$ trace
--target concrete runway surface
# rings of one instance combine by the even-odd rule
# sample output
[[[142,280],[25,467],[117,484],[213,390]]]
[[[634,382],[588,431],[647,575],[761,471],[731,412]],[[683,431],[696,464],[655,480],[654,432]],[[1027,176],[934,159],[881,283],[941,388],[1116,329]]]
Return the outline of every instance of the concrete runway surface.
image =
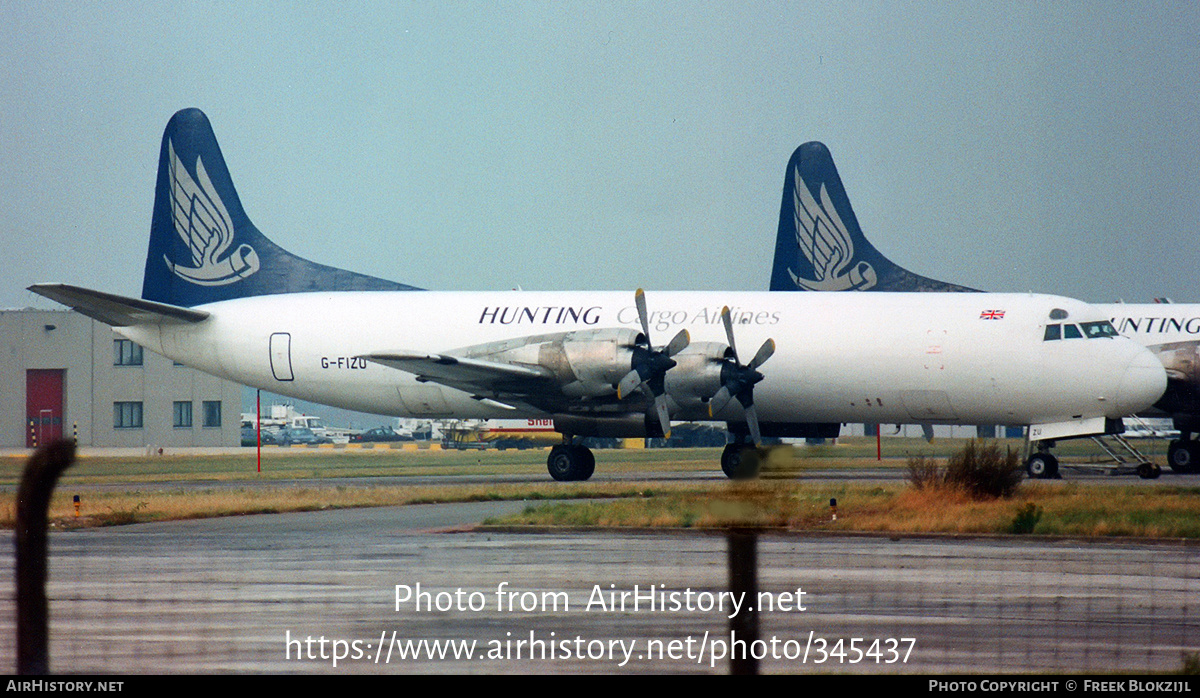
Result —
[[[380,508],[146,524],[54,534],[51,540],[51,669],[56,672],[517,673],[727,673],[731,651],[759,655],[763,672],[930,673],[1169,671],[1181,667],[1183,653],[1200,651],[1200,546],[1109,542],[763,535],[758,545],[760,598],[738,600],[727,595],[726,539],[717,533],[568,533],[534,534],[463,532],[465,525],[526,506],[510,502]],[[760,603],[758,644],[730,634],[728,616]],[[15,658],[15,607],[6,594],[0,631],[0,653]],[[11,552],[0,563],[12,580]]]

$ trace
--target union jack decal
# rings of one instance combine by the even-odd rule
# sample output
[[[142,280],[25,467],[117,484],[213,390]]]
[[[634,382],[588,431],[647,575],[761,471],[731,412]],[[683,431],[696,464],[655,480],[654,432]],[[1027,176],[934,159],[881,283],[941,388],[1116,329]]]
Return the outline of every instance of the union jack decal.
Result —
[[[1003,319],[1005,312],[1004,310],[986,310],[981,312],[980,319],[989,320],[996,320]]]

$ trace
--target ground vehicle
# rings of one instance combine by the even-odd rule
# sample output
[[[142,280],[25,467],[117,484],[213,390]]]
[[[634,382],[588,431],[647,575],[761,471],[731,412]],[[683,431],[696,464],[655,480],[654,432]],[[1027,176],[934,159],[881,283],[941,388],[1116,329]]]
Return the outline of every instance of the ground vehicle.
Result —
[[[368,430],[358,434],[351,435],[350,439],[350,443],[386,442],[409,441],[413,438],[407,437],[386,426],[380,426]]]
[[[253,427],[243,426],[241,430],[241,446],[256,446],[259,442],[259,436]],[[261,445],[278,445],[279,442],[275,431],[268,429],[263,429],[261,433]]]
[[[298,444],[307,445],[312,444],[333,443],[330,439],[318,436],[311,430],[307,428],[286,428],[279,431],[278,436],[278,441],[281,446],[289,446],[293,444]]]

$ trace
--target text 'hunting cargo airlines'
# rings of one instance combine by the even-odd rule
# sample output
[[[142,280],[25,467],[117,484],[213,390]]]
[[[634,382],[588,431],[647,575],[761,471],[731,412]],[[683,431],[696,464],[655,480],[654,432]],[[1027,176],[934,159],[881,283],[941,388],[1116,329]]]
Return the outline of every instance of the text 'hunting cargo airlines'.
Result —
[[[1030,425],[1060,437],[1084,432],[1149,406],[1163,394],[1165,369],[1144,347],[1119,336],[1102,313],[1076,299],[1032,294],[787,294],[763,292],[434,292],[320,265],[289,254],[262,235],[246,217],[206,116],[190,108],[173,115],[163,137],[142,299],[129,298],[62,284],[37,284],[30,289],[115,327],[121,335],[176,361],[245,385],[353,410],[409,417],[551,418],[564,441],[549,452],[548,471],[557,480],[586,480],[594,470],[594,456],[578,441],[586,436],[652,437],[669,431],[671,421],[726,421],[735,438],[722,455],[722,469],[732,477],[744,474],[742,449],[764,436],[836,436],[842,422],[905,422]],[[1045,326],[1065,319],[1086,329],[1087,342],[1045,342]],[[805,189],[818,202],[827,195],[820,189]]]
[[[924,277],[904,269],[880,253],[867,239],[859,225],[828,149],[820,142],[809,142],[798,147],[789,160],[770,284],[770,291],[978,292],[972,288]],[[1145,346],[1157,356],[1166,369],[1168,380],[1165,393],[1145,414],[1170,416],[1181,435],[1170,443],[1167,463],[1179,473],[1200,472],[1200,387],[1200,304],[1165,304],[1093,304],[1093,308],[1109,320],[1117,332]],[[1069,342],[1085,338],[1083,328],[1066,317],[1045,325],[1046,342]],[[1031,474],[1054,476],[1058,462],[1046,452],[1031,456]],[[813,189],[822,192],[819,200],[812,195]]]

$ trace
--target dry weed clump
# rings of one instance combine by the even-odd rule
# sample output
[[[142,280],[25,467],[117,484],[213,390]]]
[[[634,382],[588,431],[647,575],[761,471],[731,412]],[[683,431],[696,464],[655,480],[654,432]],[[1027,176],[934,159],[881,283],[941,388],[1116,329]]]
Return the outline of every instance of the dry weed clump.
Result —
[[[943,490],[956,489],[964,491],[976,499],[1010,498],[1015,494],[1024,477],[1024,471],[1020,464],[1018,454],[1007,448],[1003,455],[995,442],[982,443],[972,439],[959,451],[950,456],[944,469],[939,467],[936,461],[923,456],[910,458],[907,463],[908,481],[918,490],[928,489]]]

